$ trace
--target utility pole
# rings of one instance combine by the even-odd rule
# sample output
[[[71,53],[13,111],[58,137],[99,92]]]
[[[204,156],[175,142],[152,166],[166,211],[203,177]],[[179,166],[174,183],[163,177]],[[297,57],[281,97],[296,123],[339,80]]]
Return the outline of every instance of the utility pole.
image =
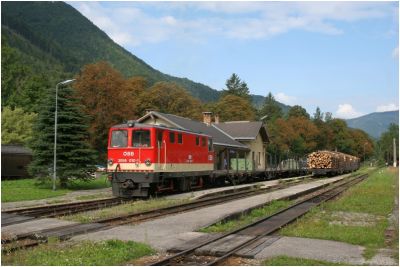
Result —
[[[396,140],[397,139],[393,138],[393,167],[397,167],[397,162],[396,147]]]

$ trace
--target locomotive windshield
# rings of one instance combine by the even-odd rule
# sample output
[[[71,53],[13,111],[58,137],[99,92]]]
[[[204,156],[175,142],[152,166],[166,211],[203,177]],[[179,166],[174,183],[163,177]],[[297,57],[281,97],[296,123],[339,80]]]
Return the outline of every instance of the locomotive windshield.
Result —
[[[127,147],[128,141],[128,131],[126,130],[116,130],[112,131],[111,143],[111,147]]]
[[[150,147],[150,131],[148,130],[134,130],[132,136],[132,146],[135,147]]]

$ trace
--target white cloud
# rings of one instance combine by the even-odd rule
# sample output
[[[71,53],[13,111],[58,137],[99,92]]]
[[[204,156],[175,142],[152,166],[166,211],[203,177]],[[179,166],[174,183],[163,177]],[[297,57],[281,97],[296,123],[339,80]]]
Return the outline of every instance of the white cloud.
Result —
[[[340,118],[347,119],[358,117],[362,115],[363,114],[355,110],[351,104],[339,104],[338,109],[336,112],[336,117]]]
[[[399,106],[393,103],[390,103],[386,105],[381,105],[376,108],[377,113],[378,112],[382,112],[389,111],[399,110]]]
[[[210,35],[226,37],[236,39],[259,39],[273,36],[293,30],[302,30],[334,35],[344,33],[334,22],[345,22],[389,16],[394,8],[390,3],[356,2],[226,2],[153,2],[148,3],[140,2],[125,3],[71,2],[73,6],[109,35],[113,40],[122,45],[139,45],[147,43],[156,43],[174,39],[196,42],[207,40]],[[190,13],[186,10],[199,11]],[[150,9],[158,11],[149,13]],[[189,17],[192,13],[197,15]]]
[[[276,94],[275,97],[276,100],[287,105],[291,105],[295,104],[296,98],[296,97],[291,96],[284,94],[286,93],[280,92]]]

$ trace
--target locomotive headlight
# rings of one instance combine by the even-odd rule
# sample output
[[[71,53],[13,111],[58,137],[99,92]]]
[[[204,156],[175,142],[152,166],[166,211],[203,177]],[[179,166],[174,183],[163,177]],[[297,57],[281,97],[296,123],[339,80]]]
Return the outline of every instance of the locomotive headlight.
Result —
[[[113,160],[111,159],[108,160],[108,165],[112,166],[111,165],[113,164]]]
[[[150,159],[146,159],[145,162],[146,166],[150,166],[151,164],[151,163]]]

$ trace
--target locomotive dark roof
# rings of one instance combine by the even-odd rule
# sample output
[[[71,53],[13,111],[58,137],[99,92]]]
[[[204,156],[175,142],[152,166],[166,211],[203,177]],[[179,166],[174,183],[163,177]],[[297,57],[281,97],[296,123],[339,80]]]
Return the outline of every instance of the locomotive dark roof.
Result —
[[[150,128],[155,128],[168,130],[172,130],[182,132],[191,133],[205,136],[209,137],[213,137],[209,135],[204,133],[192,131],[190,130],[176,128],[163,125],[146,124],[135,122],[137,121],[129,121],[126,123],[120,124],[112,126],[112,128],[127,128],[131,127]]]
[[[163,119],[176,127],[180,129],[196,132],[204,133],[212,137],[215,145],[238,148],[239,149],[248,150],[249,148],[245,145],[231,138],[222,131],[213,125],[208,126],[205,123],[178,116],[171,114],[162,113],[154,111],[150,111],[144,116],[137,120],[140,122],[145,121],[147,118],[156,116]]]

